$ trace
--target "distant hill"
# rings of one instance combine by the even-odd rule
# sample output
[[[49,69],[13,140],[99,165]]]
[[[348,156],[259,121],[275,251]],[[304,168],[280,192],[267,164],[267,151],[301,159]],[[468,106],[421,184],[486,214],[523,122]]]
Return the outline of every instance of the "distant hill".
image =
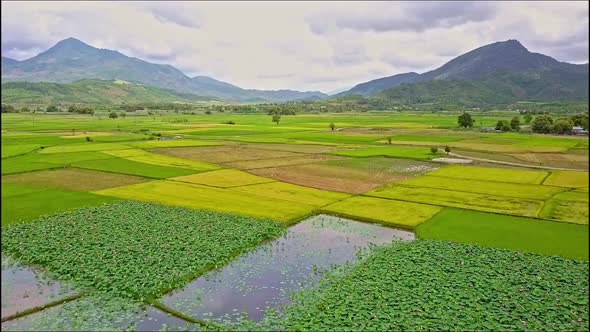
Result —
[[[588,64],[580,65],[560,62],[548,56],[530,52],[515,39],[502,42],[498,42],[481,47],[457,57],[437,69],[418,75],[409,75],[410,81],[400,82],[403,78],[412,73],[392,76],[360,84],[343,94],[355,94],[355,87],[358,94],[371,95],[391,101],[403,103],[456,103],[475,105],[486,104],[490,105],[509,103],[519,101],[588,101]]]
[[[339,97],[347,95],[354,95],[371,96],[375,95],[384,90],[390,88],[395,87],[403,83],[411,83],[415,82],[419,78],[419,74],[412,72],[409,73],[399,74],[387,77],[377,79],[363,83],[359,84],[348,90],[335,95],[335,97]]]
[[[2,58],[2,82],[15,81],[69,83],[83,79],[122,80],[140,83],[146,85],[173,90],[179,92],[213,97],[229,101],[281,101],[319,98],[323,98],[328,96],[320,92],[278,91],[256,90],[248,90],[204,76],[190,78],[174,67],[169,65],[154,64],[137,58],[129,57],[116,51],[95,48],[74,38],[69,38],[59,42],[46,51],[26,60],[13,62],[6,58]]]
[[[161,102],[184,102],[207,101],[211,98],[188,94],[184,94],[169,90],[123,81],[89,80],[81,80],[72,83],[26,82],[9,82],[1,84],[1,95],[2,103],[27,105],[38,104],[60,104],[64,103],[85,104],[107,104]]]
[[[14,59],[5,57],[1,57],[1,67],[4,68],[8,68],[11,66],[16,65],[19,61]]]

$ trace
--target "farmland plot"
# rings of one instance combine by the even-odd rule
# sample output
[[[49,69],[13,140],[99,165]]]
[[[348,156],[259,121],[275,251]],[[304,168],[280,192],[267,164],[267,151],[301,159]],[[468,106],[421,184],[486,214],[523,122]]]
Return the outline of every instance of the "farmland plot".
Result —
[[[588,206],[589,208],[589,198],[588,193],[578,192],[565,192],[556,195],[551,199],[546,202],[541,214],[542,218],[557,220],[587,225],[589,221]]]
[[[518,183],[531,184],[540,184],[549,172],[524,170],[504,169],[466,166],[448,166],[428,174],[439,176],[488,181],[492,181]]]
[[[553,171],[549,177],[542,184],[549,185],[566,187],[579,188],[589,187],[589,179],[588,172],[562,171]]]

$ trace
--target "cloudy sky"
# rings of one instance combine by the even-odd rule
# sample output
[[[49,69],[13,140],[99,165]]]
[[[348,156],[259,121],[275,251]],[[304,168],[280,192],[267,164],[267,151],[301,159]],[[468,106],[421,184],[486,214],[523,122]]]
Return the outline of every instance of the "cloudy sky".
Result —
[[[329,91],[351,87],[359,82],[409,71],[423,72],[437,67],[456,56],[488,43],[515,38],[531,51],[549,55],[561,61],[580,63],[588,62],[589,17],[588,2],[265,2],[2,2],[2,55],[20,60],[34,56],[64,38],[75,37],[95,47],[113,49],[148,61],[173,65],[190,76],[206,75],[247,88],[272,89],[282,88]]]

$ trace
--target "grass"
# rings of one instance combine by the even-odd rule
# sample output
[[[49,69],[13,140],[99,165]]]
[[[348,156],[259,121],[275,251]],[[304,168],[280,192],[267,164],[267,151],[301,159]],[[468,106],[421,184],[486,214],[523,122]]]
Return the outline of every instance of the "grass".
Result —
[[[105,151],[104,153],[132,161],[137,162],[155,165],[188,169],[199,172],[214,170],[221,168],[215,165],[189,160],[152,153],[137,149],[131,149],[129,150],[119,150]]]
[[[530,184],[540,184],[547,175],[549,173],[542,171],[535,171],[523,170],[507,169],[491,168],[468,166],[448,166],[430,173],[429,175],[477,180]]]
[[[117,173],[132,175],[158,179],[192,174],[196,171],[193,170],[181,168],[156,165],[143,163],[120,158],[111,158],[113,159],[83,161],[72,163],[73,167]]]
[[[315,208],[311,206],[267,197],[251,195],[244,195],[244,193],[230,190],[172,181],[153,181],[145,183],[97,191],[97,194],[129,199],[197,209],[207,210],[216,212],[270,219],[280,222],[288,223],[311,214]]]
[[[42,215],[55,213],[63,211],[75,209],[87,206],[99,205],[105,203],[113,202],[118,199],[89,193],[69,191],[56,189],[31,189],[17,185],[10,185],[2,184],[2,217],[1,222],[2,226],[19,223],[26,221],[30,221]]]
[[[399,147],[395,147],[378,147],[361,149],[353,150],[345,150],[333,152],[333,154],[342,156],[357,157],[373,157],[378,156],[398,158],[404,158],[424,160],[429,160],[435,157],[428,148],[419,148]]]
[[[528,199],[497,196],[477,193],[473,193],[421,187],[394,186],[380,187],[365,194],[370,196],[437,205],[505,214],[532,217],[536,218],[544,202],[541,201]]]
[[[7,184],[17,184],[43,188],[50,188],[80,191],[92,191],[144,182],[148,180],[144,178],[134,176],[111,173],[81,169],[71,168],[48,170],[3,176],[2,179],[2,185]]]
[[[286,308],[284,312],[257,325],[252,323],[250,330],[320,331],[332,330],[365,331],[409,330],[414,331],[437,330],[501,331],[516,330],[588,330],[588,266],[586,262],[449,242],[428,240],[420,240],[412,242],[398,242],[388,246],[377,248],[361,262],[347,269],[334,271],[325,277],[319,286],[305,290],[294,297],[294,304]]]
[[[214,171],[172,178],[171,180],[182,182],[186,182],[195,184],[199,184],[216,187],[225,188],[243,186],[269,182],[273,182],[274,180],[253,175],[238,170],[228,169]]]
[[[270,183],[258,184],[232,188],[233,190],[242,192],[247,195],[255,195],[295,202],[320,207],[348,197],[351,195],[346,194],[321,190],[300,186],[279,182],[272,182]]]
[[[542,184],[549,185],[566,187],[579,188],[589,187],[589,179],[588,172],[564,171],[552,171],[550,176]]]
[[[441,209],[438,207],[421,204],[389,200],[377,198],[356,196],[335,203],[322,208],[322,212],[333,213],[346,217],[375,222],[402,228],[411,229],[430,218]]]
[[[35,222],[2,229],[2,253],[11,255],[24,264],[33,264],[44,267],[59,280],[70,280],[81,289],[88,289],[140,300],[157,297],[168,290],[182,285],[209,268],[218,266],[238,253],[244,252],[266,239],[280,235],[283,228],[270,221],[134,202],[122,202],[104,206],[88,208],[41,218]]]
[[[588,192],[565,192],[556,195],[551,199],[546,202],[541,214],[543,218],[588,225],[589,221],[588,207],[589,203],[589,199]]]
[[[430,175],[423,176],[400,182],[397,184],[406,186],[442,189],[475,193],[499,196],[504,196],[542,200],[548,199],[565,189],[562,188],[538,185],[507,183],[458,178],[452,178]]]
[[[589,242],[587,226],[577,225],[526,218],[501,215],[471,211],[456,209],[444,209],[431,219],[417,227],[416,233],[419,238],[460,242],[548,255],[555,255],[570,258],[588,260],[588,246]]]

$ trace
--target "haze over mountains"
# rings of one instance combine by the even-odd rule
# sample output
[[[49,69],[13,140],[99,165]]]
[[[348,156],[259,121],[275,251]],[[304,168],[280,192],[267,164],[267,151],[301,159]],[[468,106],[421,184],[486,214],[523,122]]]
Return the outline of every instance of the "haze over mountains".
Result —
[[[74,38],[69,38],[59,42],[48,50],[28,59],[20,61],[2,57],[2,82],[13,81],[46,82],[68,83],[83,79],[121,80],[140,83],[183,93],[189,93],[229,101],[253,102],[270,101],[282,101],[313,98],[320,98],[328,96],[320,92],[302,92],[290,90],[248,90],[205,76],[189,77],[171,65],[154,64],[137,58],[129,57],[116,51],[95,48]]]
[[[541,54],[530,52],[516,40],[511,40],[489,44],[459,56],[434,70],[420,74],[414,72],[398,74],[359,84],[349,90],[330,96],[320,92],[302,92],[290,90],[249,90],[205,76],[189,77],[173,66],[150,63],[136,58],[126,56],[116,51],[95,48],[73,38],[68,38],[35,57],[21,61],[2,57],[2,82],[19,81],[69,83],[62,89],[59,84],[34,85],[2,84],[2,91],[17,99],[39,100],[44,95],[52,95],[54,99],[64,98],[68,100],[76,99],[60,93],[60,89],[71,92],[77,96],[84,95],[80,87],[95,89],[88,95],[91,100],[125,100],[121,95],[127,95],[131,101],[148,94],[141,85],[156,97],[162,97],[167,101],[175,98],[179,101],[214,100],[241,102],[279,102],[297,100],[313,100],[358,95],[406,104],[427,103],[451,103],[475,105],[488,105],[512,103],[518,101],[588,101],[588,64],[579,65],[562,62]],[[100,99],[97,94],[98,90],[118,97],[113,99]],[[115,80],[135,83],[127,86],[115,85]],[[89,80],[82,83],[71,83],[79,80]],[[112,91],[119,91],[119,95]]]

